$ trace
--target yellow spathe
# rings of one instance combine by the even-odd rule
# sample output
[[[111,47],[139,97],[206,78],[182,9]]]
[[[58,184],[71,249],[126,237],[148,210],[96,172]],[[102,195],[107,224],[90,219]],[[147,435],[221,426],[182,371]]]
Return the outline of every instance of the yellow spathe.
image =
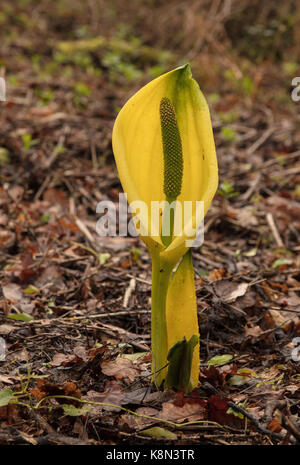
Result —
[[[205,99],[196,82],[192,77],[189,65],[184,65],[155,79],[141,89],[129,99],[117,116],[113,130],[112,144],[118,170],[123,189],[126,194],[129,203],[138,200],[146,202],[148,209],[148,219],[143,220],[142,213],[139,218],[148,230],[148,234],[143,235],[142,238],[152,254],[163,249],[160,234],[150,237],[151,229],[151,201],[165,201],[163,189],[164,178],[163,151],[159,111],[161,100],[166,97],[171,100],[175,108],[178,125],[182,143],[183,161],[183,176],[181,193],[178,197],[177,201],[204,201],[204,215],[209,207],[217,188],[218,182],[218,169],[213,135],[208,107]],[[165,259],[176,263],[186,251],[185,241],[187,237],[183,232],[180,236],[176,236],[173,241],[163,253]],[[189,221],[195,230],[199,225],[194,214]]]

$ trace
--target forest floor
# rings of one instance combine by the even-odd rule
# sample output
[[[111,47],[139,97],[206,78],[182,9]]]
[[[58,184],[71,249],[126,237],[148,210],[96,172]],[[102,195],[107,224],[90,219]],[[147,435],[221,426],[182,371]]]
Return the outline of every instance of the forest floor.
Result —
[[[2,13],[10,33],[2,26],[0,53],[7,80],[7,100],[0,103],[0,341],[5,350],[0,361],[0,444],[296,444],[300,439],[300,338],[300,286],[300,173],[299,114],[290,96],[290,74],[278,64],[268,62],[249,69],[249,77],[239,70],[233,59],[225,74],[220,72],[215,84],[201,85],[210,105],[220,172],[220,187],[205,220],[205,240],[202,247],[193,251],[201,342],[201,375],[198,388],[189,394],[156,391],[151,382],[150,324],[151,263],[147,249],[137,237],[98,237],[95,227],[97,220],[96,205],[101,200],[112,200],[118,206],[118,195],[122,192],[111,149],[111,132],[117,112],[129,96],[158,73],[178,65],[178,57],[131,39],[125,51],[126,35],[100,46],[90,41],[77,13],[55,12],[46,16],[41,8],[33,11],[20,6],[12,13],[8,2]],[[83,40],[84,45],[61,45],[60,40]]]

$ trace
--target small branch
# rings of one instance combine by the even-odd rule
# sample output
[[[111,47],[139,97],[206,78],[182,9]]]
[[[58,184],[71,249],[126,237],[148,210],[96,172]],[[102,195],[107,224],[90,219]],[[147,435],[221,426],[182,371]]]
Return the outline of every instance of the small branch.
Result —
[[[278,247],[283,248],[284,246],[284,244],[280,236],[274,220],[272,213],[268,212],[266,216],[267,221],[273,235]]]
[[[45,164],[45,167],[49,169],[55,161],[57,158],[60,152],[60,150],[63,146],[65,139],[65,134],[62,134],[60,137],[56,146],[48,159]]]
[[[128,307],[129,300],[132,294],[135,289],[136,285],[136,280],[133,278],[131,278],[129,285],[126,290],[124,296],[123,303],[123,307],[126,308]]]
[[[254,426],[263,434],[265,434],[273,437],[276,439],[282,440],[283,438],[282,434],[272,432],[270,431],[260,424],[260,422],[256,419],[254,417],[241,407],[236,405],[234,402],[229,401],[228,404],[232,409],[242,414],[253,423]]]
[[[261,147],[266,141],[273,133],[275,130],[275,128],[273,126],[272,128],[268,128],[261,136],[261,137],[254,142],[247,150],[247,154],[250,155],[257,151],[259,147]]]

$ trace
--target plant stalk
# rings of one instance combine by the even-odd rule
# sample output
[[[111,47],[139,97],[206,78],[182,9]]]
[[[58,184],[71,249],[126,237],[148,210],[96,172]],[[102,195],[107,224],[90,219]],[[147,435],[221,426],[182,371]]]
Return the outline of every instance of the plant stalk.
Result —
[[[161,386],[166,376],[167,368],[166,369],[167,361],[168,346],[167,339],[166,312],[166,302],[169,283],[172,270],[172,265],[162,262],[158,254],[154,257],[152,257],[152,274],[151,315],[151,330],[152,352],[152,363],[153,377],[152,379],[158,388]]]

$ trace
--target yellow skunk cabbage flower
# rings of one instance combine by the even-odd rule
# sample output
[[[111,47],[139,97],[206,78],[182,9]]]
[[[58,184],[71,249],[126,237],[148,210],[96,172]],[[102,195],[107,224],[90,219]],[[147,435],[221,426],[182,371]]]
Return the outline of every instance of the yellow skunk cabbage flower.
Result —
[[[172,276],[173,269],[188,251],[200,225],[211,203],[218,184],[218,172],[214,141],[208,106],[196,82],[192,77],[190,66],[185,65],[163,75],[147,84],[128,100],[119,113],[114,125],[112,141],[115,159],[121,182],[133,215],[137,231],[149,250],[152,260],[152,320],[151,325],[154,380],[157,386],[161,386],[167,374],[168,357],[175,353],[188,352],[194,343],[198,330],[193,272],[191,257],[183,259],[183,263]],[[196,347],[191,365],[189,389],[197,385],[199,370],[199,346]],[[176,351],[170,349],[180,340],[192,340],[191,345],[186,342],[186,351],[183,343],[176,346]],[[193,208],[185,210],[185,202],[190,202]],[[203,209],[197,209],[198,201],[202,201]]]

